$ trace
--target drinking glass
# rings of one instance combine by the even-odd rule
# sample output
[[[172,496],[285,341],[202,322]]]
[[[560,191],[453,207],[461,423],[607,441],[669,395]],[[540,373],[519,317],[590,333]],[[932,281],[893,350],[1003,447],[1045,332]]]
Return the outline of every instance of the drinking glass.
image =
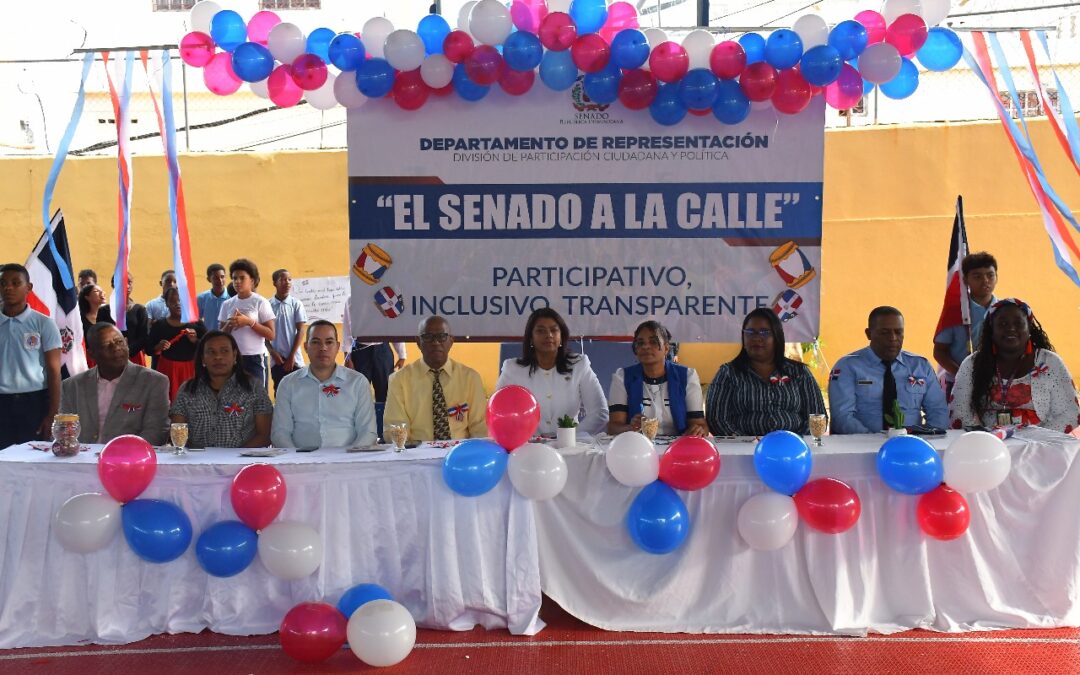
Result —
[[[394,447],[394,452],[402,452],[405,448],[408,435],[408,429],[406,423],[391,423],[386,426],[387,434]]]
[[[659,419],[651,417],[642,417],[641,421],[640,432],[647,437],[650,441],[654,441],[658,432],[659,424]]]
[[[170,439],[174,449],[173,454],[179,456],[187,455],[186,446],[188,442],[188,427],[187,423],[172,423],[170,426]]]
[[[809,414],[809,423],[810,433],[814,441],[814,445],[819,447],[823,445],[822,437],[824,436],[827,430],[827,416],[824,414]]]

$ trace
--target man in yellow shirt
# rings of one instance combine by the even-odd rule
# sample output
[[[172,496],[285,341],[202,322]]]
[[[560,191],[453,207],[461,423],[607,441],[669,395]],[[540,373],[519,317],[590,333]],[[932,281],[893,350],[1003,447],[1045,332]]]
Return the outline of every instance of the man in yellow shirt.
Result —
[[[487,437],[486,414],[486,400],[480,375],[474,370],[448,358],[454,341],[448,321],[439,316],[433,316],[420,323],[417,342],[423,358],[407,366],[390,376],[383,424],[407,423],[410,440],[421,441]]]

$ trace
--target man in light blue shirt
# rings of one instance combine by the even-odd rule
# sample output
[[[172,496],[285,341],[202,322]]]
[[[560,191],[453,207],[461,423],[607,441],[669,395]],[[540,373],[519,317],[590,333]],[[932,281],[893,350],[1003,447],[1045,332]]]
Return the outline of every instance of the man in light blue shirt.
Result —
[[[271,375],[276,391],[279,384],[286,375],[305,365],[300,350],[304,328],[307,322],[306,312],[301,301],[290,295],[292,280],[288,270],[280,269],[274,272],[272,277],[276,292],[270,300],[270,304],[275,316],[275,335],[269,346],[270,355],[272,360]]]
[[[159,283],[162,289],[161,294],[148,302],[145,306],[150,323],[166,319],[169,315],[169,310],[164,297],[166,291],[170,288],[177,288],[178,285],[175,272],[170,269],[162,273]]]
[[[211,283],[211,289],[198,294],[196,301],[199,315],[208,331],[219,330],[219,314],[222,306],[229,297],[226,287],[226,269],[221,263],[212,263],[206,270],[207,281]]]
[[[305,347],[311,365],[293,372],[283,378],[277,391],[271,438],[273,446],[305,448],[330,447],[339,448],[371,445],[377,440],[374,406],[368,381],[360,373],[336,364],[335,358],[340,347],[335,326],[326,320],[318,320],[309,325]]]
[[[832,434],[874,433],[890,426],[885,419],[885,414],[892,415],[893,401],[898,402],[904,414],[904,426],[924,424],[943,429],[948,428],[948,412],[945,398],[934,371],[927,359],[903,350],[904,324],[901,312],[893,307],[879,307],[870,312],[866,334],[870,342],[868,347],[843,357],[837,363],[830,377],[829,390]]]
[[[998,299],[993,295],[997,282],[997,260],[988,252],[979,252],[965,256],[961,263],[962,281],[968,289],[970,318],[971,322],[970,326],[951,326],[943,330],[934,337],[934,358],[942,368],[947,398],[951,390],[956,373],[964,359],[974,350],[978,349],[982,325],[989,307]]]

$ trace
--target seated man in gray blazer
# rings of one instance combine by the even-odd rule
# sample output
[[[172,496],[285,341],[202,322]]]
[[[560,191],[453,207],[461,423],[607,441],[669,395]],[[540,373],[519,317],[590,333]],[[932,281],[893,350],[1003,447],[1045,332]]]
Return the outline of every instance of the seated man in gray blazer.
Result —
[[[81,427],[79,441],[85,443],[105,443],[120,435],[138,435],[154,445],[164,444],[169,437],[168,400],[169,380],[165,375],[131,362],[126,339],[112,324],[98,323],[90,328],[86,337],[87,350],[97,364],[94,368],[65,380],[62,384],[61,412],[79,414]]]

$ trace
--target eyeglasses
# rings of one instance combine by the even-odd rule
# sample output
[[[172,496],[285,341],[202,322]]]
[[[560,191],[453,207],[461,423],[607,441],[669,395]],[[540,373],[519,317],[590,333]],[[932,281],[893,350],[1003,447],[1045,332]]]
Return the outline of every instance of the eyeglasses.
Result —
[[[428,344],[438,343],[441,344],[446,342],[450,337],[449,333],[443,332],[438,334],[430,333],[423,333],[419,336],[422,342]]]
[[[745,328],[741,331],[746,338],[751,338],[758,337],[763,339],[767,339],[773,335],[771,329],[759,329]]]

